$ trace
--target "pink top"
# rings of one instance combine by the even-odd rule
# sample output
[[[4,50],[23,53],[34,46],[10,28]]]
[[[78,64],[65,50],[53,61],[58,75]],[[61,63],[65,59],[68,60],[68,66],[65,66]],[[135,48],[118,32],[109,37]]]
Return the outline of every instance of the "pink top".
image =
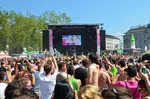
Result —
[[[133,96],[135,99],[141,99],[141,95],[139,91],[137,89],[138,88],[138,82],[137,81],[134,81],[134,82],[133,81],[126,81],[126,84],[125,83],[124,81],[118,81],[118,82],[116,82],[116,84],[114,84],[114,87],[119,87],[120,86],[120,87],[125,87],[126,88],[126,84],[127,84],[127,87],[130,89],[130,92],[132,93],[132,95],[135,95]],[[134,94],[134,93],[136,93]],[[135,92],[136,91],[136,92]]]

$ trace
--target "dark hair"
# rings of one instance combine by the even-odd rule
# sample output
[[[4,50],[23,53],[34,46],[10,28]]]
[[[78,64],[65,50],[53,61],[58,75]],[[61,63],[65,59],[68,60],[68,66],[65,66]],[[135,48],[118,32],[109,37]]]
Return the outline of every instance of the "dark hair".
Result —
[[[63,65],[67,64],[65,63],[67,62],[60,62],[59,64],[58,62],[58,66],[59,70],[62,69]]]
[[[1,65],[4,65],[4,60],[2,60],[1,63]]]
[[[52,69],[52,65],[48,64],[44,66],[44,70],[46,74],[46,75],[50,73]]]
[[[144,54],[142,57],[142,61],[149,60],[150,60],[150,54],[148,53]]]
[[[67,70],[67,74],[71,75],[72,76],[75,72],[75,70],[73,66],[71,65],[69,66],[68,66]]]
[[[72,91],[72,90],[69,84],[66,80],[63,80],[57,79],[56,82],[54,94],[54,99],[74,99],[74,97]]]
[[[39,99],[38,95],[32,90],[28,89],[23,86],[22,85],[18,80],[16,80],[12,82],[8,84],[8,85],[5,90],[5,99]]]
[[[124,60],[121,60],[119,63],[120,67],[125,67],[126,65]]]
[[[99,65],[100,69],[101,68],[105,66],[102,60],[101,62],[100,60]]]
[[[128,66],[128,68],[124,70],[127,72],[127,73],[129,77],[135,77],[137,74],[137,70],[136,66]]]
[[[89,58],[92,63],[94,63],[98,64],[98,59],[96,54],[93,53],[89,55]]]
[[[28,66],[27,69],[30,73],[32,71],[30,70],[34,68],[32,66]]]
[[[82,65],[84,66],[88,65],[88,61],[86,60],[82,60]]]
[[[145,82],[142,78],[138,83],[138,85],[141,89],[141,87],[146,89],[148,92],[148,90],[146,86]]]
[[[111,62],[116,65],[117,59],[115,58],[111,58]]]
[[[0,67],[0,71],[5,72],[6,72],[6,68],[2,66]]]
[[[0,71],[0,80],[2,80],[3,82],[4,78],[5,73],[2,71]]]

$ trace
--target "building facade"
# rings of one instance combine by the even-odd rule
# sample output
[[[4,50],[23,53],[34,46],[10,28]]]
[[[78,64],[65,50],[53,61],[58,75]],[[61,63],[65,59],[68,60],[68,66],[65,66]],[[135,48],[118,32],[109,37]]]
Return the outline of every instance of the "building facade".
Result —
[[[135,48],[140,48],[143,54],[146,50],[150,50],[150,24],[143,26],[139,26],[135,28],[131,28],[131,29],[127,31],[123,37],[124,44],[124,48],[131,48],[130,39],[132,34],[134,34],[135,42]]]
[[[114,36],[110,35],[106,35],[106,50],[116,50],[120,49],[120,39]]]

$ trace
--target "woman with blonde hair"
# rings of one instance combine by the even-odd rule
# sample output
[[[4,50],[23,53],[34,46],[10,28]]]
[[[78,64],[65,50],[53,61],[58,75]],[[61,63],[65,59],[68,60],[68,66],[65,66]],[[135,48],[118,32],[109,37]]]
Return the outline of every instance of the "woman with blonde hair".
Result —
[[[78,95],[78,99],[102,99],[100,96],[100,91],[99,87],[92,85],[87,85],[83,87],[82,87],[79,92]]]

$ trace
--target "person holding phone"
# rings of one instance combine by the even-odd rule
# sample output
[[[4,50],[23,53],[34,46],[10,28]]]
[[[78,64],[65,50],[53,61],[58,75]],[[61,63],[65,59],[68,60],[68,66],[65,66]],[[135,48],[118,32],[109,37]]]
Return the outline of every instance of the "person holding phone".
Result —
[[[147,88],[146,83],[142,78],[138,83],[138,90],[141,94],[142,95],[142,99],[150,99],[150,93],[148,91],[148,86]]]
[[[148,74],[146,74],[142,72],[142,68],[141,68],[138,73],[141,79],[143,79],[145,83],[147,89],[150,94],[150,83]]]
[[[150,65],[149,67],[150,54],[148,53],[147,53],[143,55],[141,60],[142,66],[145,66],[146,68],[146,72],[150,80]],[[144,69],[143,68],[143,70],[144,70]]]
[[[136,81],[136,80],[135,76],[136,78],[138,71],[137,73],[137,68],[134,66],[127,66],[129,67],[124,70],[126,73],[127,77],[127,81],[118,81],[118,76],[119,78],[120,74],[117,74],[117,75],[114,79],[112,83],[114,88],[119,87],[123,87],[127,88],[130,92],[133,98],[136,99],[141,99],[141,95],[139,91],[138,90],[138,81]]]

